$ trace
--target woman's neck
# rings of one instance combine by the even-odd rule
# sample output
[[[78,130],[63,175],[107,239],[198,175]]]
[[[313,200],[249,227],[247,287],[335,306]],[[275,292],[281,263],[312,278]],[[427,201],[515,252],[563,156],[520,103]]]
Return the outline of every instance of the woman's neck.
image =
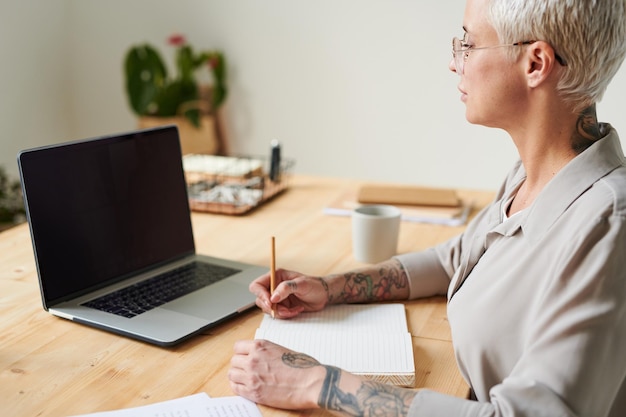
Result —
[[[531,205],[537,196],[549,181],[570,161],[603,136],[603,130],[596,117],[595,105],[591,105],[578,114],[566,113],[560,115],[552,113],[547,117],[532,118],[528,120],[540,120],[519,132],[513,132],[512,136],[516,145],[527,175],[526,179],[518,191],[509,209],[510,215]]]

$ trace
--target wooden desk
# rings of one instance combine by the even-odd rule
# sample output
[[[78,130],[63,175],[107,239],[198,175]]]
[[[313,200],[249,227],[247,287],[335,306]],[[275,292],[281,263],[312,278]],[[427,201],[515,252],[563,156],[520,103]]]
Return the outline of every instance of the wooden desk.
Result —
[[[0,233],[0,410],[3,416],[65,416],[144,405],[204,391],[213,397],[233,395],[226,377],[234,341],[241,339],[251,339],[261,320],[261,312],[255,309],[171,349],[157,347],[53,317],[42,309],[29,232],[26,224]],[[250,214],[240,217],[193,213],[193,225],[198,252],[269,266],[269,236],[276,236],[277,266],[314,274],[338,272],[361,266],[351,257],[350,218],[324,215],[322,209],[348,189],[359,185],[355,181],[295,176],[289,190]],[[467,387],[458,373],[453,355],[443,297],[406,302],[410,330],[413,335],[416,367],[416,387],[426,387],[458,396],[467,395]],[[462,228],[402,222],[399,249],[401,253],[425,248],[459,233]],[[293,413],[261,406],[264,417],[331,414],[319,411]],[[459,192],[464,196],[471,196],[479,207],[491,200],[492,192]]]

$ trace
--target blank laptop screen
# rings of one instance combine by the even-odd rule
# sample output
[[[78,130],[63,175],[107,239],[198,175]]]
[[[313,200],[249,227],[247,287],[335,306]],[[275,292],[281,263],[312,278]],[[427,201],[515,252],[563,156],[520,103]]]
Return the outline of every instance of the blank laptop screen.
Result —
[[[162,129],[68,144],[24,152],[19,157],[22,179],[38,262],[43,294],[47,305],[86,290],[112,283],[132,273],[194,252],[194,245],[177,130],[174,126]]]

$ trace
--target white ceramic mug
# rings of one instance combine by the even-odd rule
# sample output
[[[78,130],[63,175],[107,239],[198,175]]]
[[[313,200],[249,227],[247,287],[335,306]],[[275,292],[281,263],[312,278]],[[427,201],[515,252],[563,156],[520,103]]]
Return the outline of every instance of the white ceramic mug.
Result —
[[[396,254],[399,232],[401,216],[401,211],[396,207],[388,205],[363,205],[353,210],[352,215],[352,240],[353,254],[356,260],[367,263],[376,263],[388,259]]]

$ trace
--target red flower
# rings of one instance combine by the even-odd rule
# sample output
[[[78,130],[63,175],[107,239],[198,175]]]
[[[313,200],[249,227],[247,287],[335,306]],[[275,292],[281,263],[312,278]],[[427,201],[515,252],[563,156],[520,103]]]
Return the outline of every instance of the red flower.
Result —
[[[184,45],[186,42],[186,38],[181,34],[172,34],[168,39],[168,43],[171,45],[176,47]]]

